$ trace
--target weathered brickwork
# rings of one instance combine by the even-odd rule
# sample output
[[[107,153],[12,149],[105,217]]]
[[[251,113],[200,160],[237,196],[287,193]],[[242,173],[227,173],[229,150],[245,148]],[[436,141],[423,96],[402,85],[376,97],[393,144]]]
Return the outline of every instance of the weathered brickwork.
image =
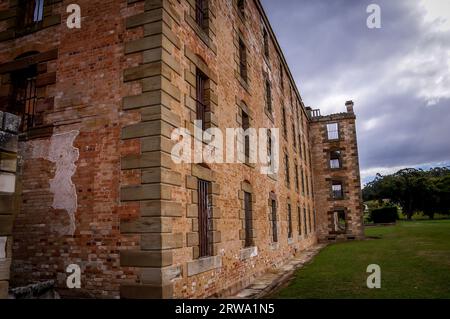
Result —
[[[346,103],[347,112],[325,116],[312,113],[311,125],[311,139],[313,159],[315,196],[315,204],[317,215],[317,235],[321,241],[351,240],[363,238],[363,218],[361,212],[363,211],[356,131],[355,117],[352,100]],[[333,195],[333,184],[342,184],[342,197]],[[327,129],[328,124],[337,124],[338,130],[336,134],[331,132],[329,137]],[[340,152],[339,163],[331,163],[332,157],[331,152]],[[340,226],[338,213],[345,217]]]
[[[324,153],[328,146],[323,139],[323,124],[329,119],[313,117],[304,105],[259,1],[247,0],[240,9],[236,0],[203,0],[204,9],[199,26],[195,0],[80,0],[83,26],[79,30],[66,28],[66,1],[45,1],[44,19],[40,24],[25,31],[16,26],[17,1],[1,0],[0,5],[0,108],[9,108],[16,72],[25,69],[36,70],[36,103],[34,124],[20,135],[18,177],[21,187],[21,206],[13,227],[14,243],[12,249],[11,286],[53,279],[64,296],[68,264],[79,264],[82,271],[82,288],[74,293],[84,296],[102,298],[196,298],[228,296],[246,285],[257,275],[282,264],[287,258],[329,236],[335,203],[328,198],[334,176],[327,171]],[[174,143],[171,139],[173,130],[180,127],[194,131],[200,98],[204,103],[204,128],[239,128],[243,126],[280,129],[280,171],[274,175],[261,175],[261,164],[177,164],[169,157]],[[347,212],[349,236],[361,237],[361,209],[354,116],[337,116],[345,135],[339,145],[349,151],[341,176],[347,198],[338,205]],[[200,192],[208,193],[209,230],[207,255],[201,239]]]

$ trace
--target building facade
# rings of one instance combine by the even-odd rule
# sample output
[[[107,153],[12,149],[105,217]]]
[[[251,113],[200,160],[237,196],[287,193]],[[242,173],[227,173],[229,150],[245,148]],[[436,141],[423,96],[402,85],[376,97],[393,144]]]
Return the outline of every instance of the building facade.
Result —
[[[0,0],[0,110],[21,117],[18,141],[17,184],[20,200],[10,234],[2,234],[12,260],[10,282],[11,287],[55,279],[59,292],[69,294],[66,283],[68,265],[78,265],[81,269],[81,288],[69,293],[96,298],[199,298],[228,296],[250,283],[256,276],[281,265],[290,257],[321,240],[362,239],[362,212],[354,112],[349,103],[347,113],[323,116],[305,106],[260,2],[256,0],[78,0],[81,11],[81,28],[69,28],[66,22],[72,18],[66,9],[73,1],[51,0],[28,1]],[[262,164],[248,162],[233,164],[175,162],[171,155],[175,142],[171,133],[181,127],[193,133],[200,124],[200,129],[255,128],[279,129],[279,140],[268,139],[267,155],[279,148],[279,171],[275,174],[261,174]],[[249,158],[250,139],[244,138],[242,143]],[[341,157],[340,165],[335,168],[337,152]]]

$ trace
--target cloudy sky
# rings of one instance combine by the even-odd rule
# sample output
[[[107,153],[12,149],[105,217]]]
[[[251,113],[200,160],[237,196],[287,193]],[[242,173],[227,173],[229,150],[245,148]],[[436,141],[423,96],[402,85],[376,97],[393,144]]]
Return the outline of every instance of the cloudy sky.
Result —
[[[354,99],[357,119],[361,170],[363,181],[367,182],[378,172],[386,174],[405,167],[423,167],[450,165],[450,0],[261,0],[264,6],[306,105],[321,109],[322,113],[339,112],[345,110],[345,100]],[[381,8],[381,29],[368,29],[366,22],[370,14],[365,11],[370,3],[377,3]]]

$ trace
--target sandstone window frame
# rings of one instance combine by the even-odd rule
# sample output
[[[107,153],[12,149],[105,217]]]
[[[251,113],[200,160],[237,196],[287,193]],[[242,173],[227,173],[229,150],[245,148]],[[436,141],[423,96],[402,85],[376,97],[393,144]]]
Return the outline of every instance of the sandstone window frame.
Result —
[[[272,245],[273,244],[278,244],[279,240],[278,232],[279,234],[278,225],[278,203],[276,195],[274,192],[270,192],[269,195],[268,203],[269,211],[269,216],[270,226],[269,231]]]
[[[263,23],[262,30],[262,42],[263,52],[263,56],[266,61],[266,62],[269,66],[270,54],[270,38],[269,33],[266,26]]]
[[[293,225],[292,210],[292,206],[290,201],[288,198],[287,205],[287,234],[288,240],[293,240],[294,236],[293,235]]]
[[[236,8],[239,16],[242,21],[245,21],[246,19],[246,0],[236,0]]]
[[[196,68],[196,75],[195,73],[196,79],[196,120],[202,120],[202,129],[205,130],[207,129],[206,115],[209,110],[208,105],[206,98],[206,91],[208,84],[209,79],[206,74],[205,74],[198,68]]]
[[[254,116],[253,113],[244,100],[241,100],[236,97],[237,111],[237,124],[243,129],[245,134],[245,127],[251,128],[254,120]],[[250,141],[249,136],[244,135],[244,141],[238,141],[238,143],[244,143],[244,151],[246,151],[246,147],[248,142],[248,154],[249,156],[245,156],[244,160],[244,164],[254,169],[257,166],[253,163],[250,163]],[[248,121],[247,125],[244,124],[246,115],[248,117]]]
[[[235,62],[236,64],[235,75],[238,81],[248,94],[250,94],[250,82],[251,84],[250,74],[249,70],[250,70],[249,56],[248,46],[246,38],[244,35],[244,33],[239,27],[235,32],[234,38],[233,40],[236,52],[234,55]]]
[[[284,86],[285,88],[284,81],[284,69],[283,62],[280,61],[279,67],[280,69],[280,85],[282,90],[282,94],[284,91]]]
[[[198,215],[199,233],[199,258],[211,257],[213,256],[212,243],[212,228],[211,196],[211,182],[200,179],[197,180],[198,186]]]
[[[283,105],[281,109],[282,117],[281,115],[282,124],[281,122],[282,126],[283,137],[287,140],[288,131],[287,124],[287,120],[286,107]]]
[[[221,212],[220,208],[217,204],[218,196],[220,196],[220,186],[217,182],[215,173],[210,167],[205,164],[191,164],[191,174],[186,176],[186,189],[190,191],[191,195],[191,203],[187,205],[187,218],[191,220],[191,232],[186,234],[186,245],[188,248],[192,248],[192,261],[203,260],[210,258],[216,258],[219,254],[218,249],[218,245],[221,241],[221,233],[218,228],[218,221],[221,217]],[[199,202],[199,190],[198,186],[200,180],[208,182],[208,191],[210,198],[210,214],[211,222],[210,227],[211,252],[211,256],[200,256],[200,234],[199,215],[200,211]]]
[[[297,209],[298,227],[298,235],[300,238],[303,234],[302,225],[302,223],[301,208],[300,203],[297,203]]]
[[[331,209],[328,213],[328,223],[329,221],[328,229],[329,235],[345,235],[349,233],[349,221],[351,220],[348,208],[336,206]],[[340,231],[336,229],[336,213],[340,213],[344,215],[345,229]]]
[[[330,122],[325,125],[327,140],[330,141],[339,141],[340,139],[340,126],[338,122]]]
[[[241,187],[238,198],[241,204],[240,217],[242,227],[239,233],[239,238],[242,244],[242,249],[246,249],[251,248],[256,246],[255,242],[257,237],[255,226],[255,213],[254,209],[256,202],[256,197],[252,186],[249,181],[245,181],[241,182]],[[248,216],[248,210],[246,213],[246,194],[250,194],[251,206],[251,216]],[[250,223],[247,222],[250,221]]]
[[[273,102],[272,87],[271,82],[267,73],[264,73],[263,76],[264,82],[265,102],[265,107],[266,113],[270,114],[270,116],[273,116],[273,111],[274,113],[273,106]]]
[[[303,221],[305,233],[305,237],[306,236],[309,234],[307,226],[307,210],[306,203],[303,208]]]
[[[185,70],[185,79],[189,86],[189,93],[185,95],[185,105],[190,111],[190,118],[187,122],[187,126],[192,132],[194,128],[193,126],[197,116],[197,86],[196,75],[198,69],[209,79],[206,83],[205,90],[206,113],[205,116],[206,120],[205,124],[205,128],[217,127],[218,123],[215,113],[218,105],[218,97],[216,93],[218,78],[214,71],[209,67],[205,61],[200,55],[193,52],[185,45],[185,55],[188,60],[189,66]]]
[[[344,182],[342,180],[338,179],[333,179],[331,182],[331,188],[330,186],[331,192],[331,198],[334,200],[344,200],[345,198]]]
[[[285,185],[289,190],[290,188],[290,164],[288,152],[285,149],[284,156],[285,174]]]
[[[294,171],[295,175],[295,189],[298,193],[300,184],[299,177],[299,167],[297,162],[295,159],[295,164],[294,168],[295,172]]]
[[[329,168],[332,170],[338,170],[343,169],[343,160],[342,162],[343,157],[343,153],[341,149],[332,149],[328,152],[329,158]]]
[[[188,10],[185,14],[185,20],[194,32],[209,49],[215,54],[217,54],[217,47],[214,42],[215,40],[216,29],[215,24],[215,9],[212,4],[213,0],[189,0],[187,2],[189,6]],[[202,21],[200,21],[200,9],[203,13]],[[200,8],[196,4],[201,3]]]

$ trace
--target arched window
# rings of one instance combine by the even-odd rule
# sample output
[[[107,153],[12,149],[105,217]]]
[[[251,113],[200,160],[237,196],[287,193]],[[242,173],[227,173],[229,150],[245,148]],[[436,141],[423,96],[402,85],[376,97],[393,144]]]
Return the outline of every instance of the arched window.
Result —
[[[21,130],[22,132],[26,131],[34,126],[35,118],[35,111],[37,100],[36,77],[37,79],[37,66],[34,64],[22,69],[12,72],[11,77],[12,91],[10,97],[10,101],[8,104],[6,111],[17,115],[21,117]]]

